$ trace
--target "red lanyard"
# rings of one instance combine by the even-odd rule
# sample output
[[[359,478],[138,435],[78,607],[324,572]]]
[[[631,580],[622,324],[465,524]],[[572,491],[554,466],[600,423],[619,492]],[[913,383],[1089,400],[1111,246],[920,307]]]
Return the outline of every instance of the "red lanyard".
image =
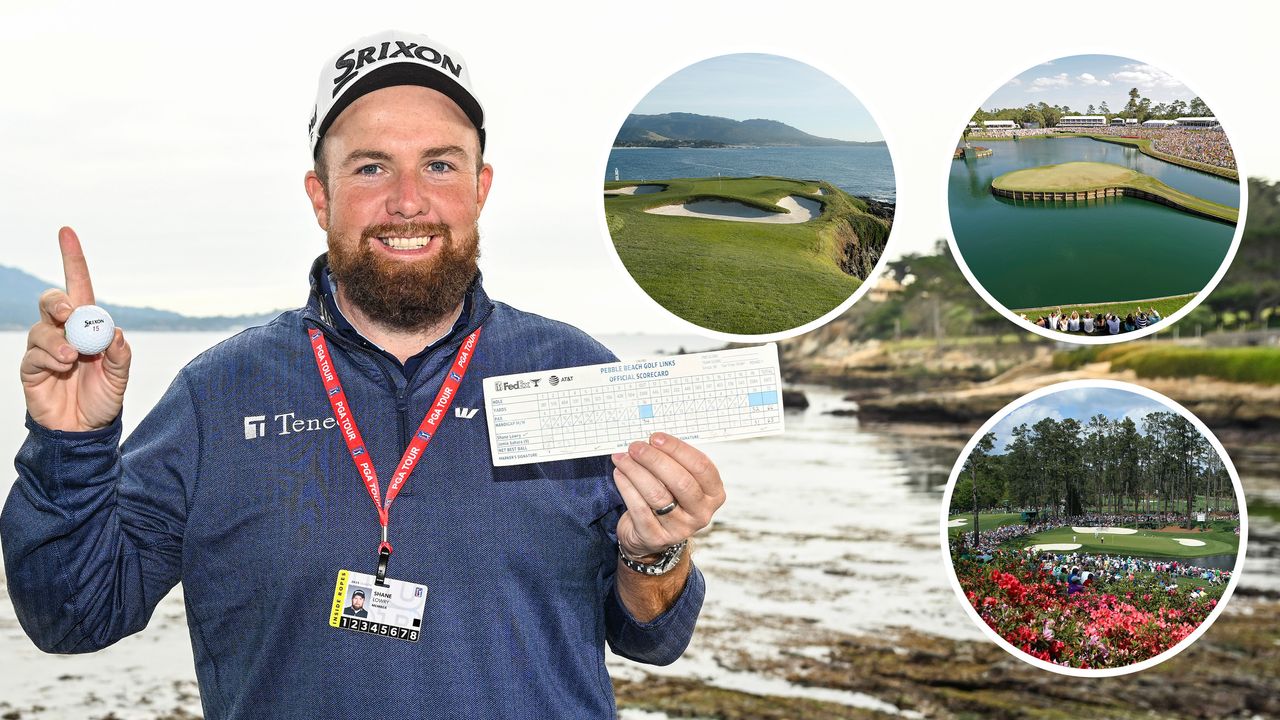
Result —
[[[341,430],[353,461],[370,496],[377,509],[381,532],[377,581],[383,583],[392,547],[388,540],[389,509],[395,498],[419,462],[428,445],[442,423],[465,375],[482,328],[477,328],[463,342],[448,373],[435,399],[405,451],[388,487],[385,503],[381,498],[379,481],[333,364],[327,343],[321,331],[310,327],[309,332],[319,374],[332,407],[333,415]]]

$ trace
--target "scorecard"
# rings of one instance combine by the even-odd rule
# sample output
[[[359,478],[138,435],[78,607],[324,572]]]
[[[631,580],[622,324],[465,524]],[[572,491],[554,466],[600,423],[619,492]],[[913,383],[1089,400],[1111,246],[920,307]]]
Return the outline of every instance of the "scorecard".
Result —
[[[645,440],[656,430],[701,443],[774,434],[783,432],[782,391],[776,344],[485,378],[483,386],[493,465],[504,466],[603,455],[624,450],[632,441]]]

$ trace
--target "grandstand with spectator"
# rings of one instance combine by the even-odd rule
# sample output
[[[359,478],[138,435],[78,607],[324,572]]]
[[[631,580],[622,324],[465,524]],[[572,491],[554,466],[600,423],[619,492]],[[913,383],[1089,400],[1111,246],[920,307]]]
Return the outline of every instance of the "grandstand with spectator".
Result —
[[[1109,125],[1106,116],[1063,116],[1057,124],[1057,128],[1103,127]]]

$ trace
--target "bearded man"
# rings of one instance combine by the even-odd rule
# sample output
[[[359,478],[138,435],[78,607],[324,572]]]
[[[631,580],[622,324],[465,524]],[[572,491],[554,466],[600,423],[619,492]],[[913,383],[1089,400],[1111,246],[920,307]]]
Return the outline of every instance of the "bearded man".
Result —
[[[68,228],[59,233],[68,291],[47,290],[21,367],[30,433],[17,458],[19,475],[0,518],[9,587],[22,627],[47,652],[90,652],[142,629],[162,596],[182,581],[205,718],[332,717],[373,711],[437,718],[608,718],[616,714],[603,648],[642,662],[668,664],[684,652],[701,606],[705,586],[685,544],[725,500],[718,472],[701,451],[661,433],[614,456],[497,468],[491,464],[485,419],[472,409],[483,407],[483,377],[614,361],[612,354],[581,331],[489,299],[477,270],[479,217],[494,175],[482,158],[485,120],[461,56],[427,38],[390,31],[346,46],[324,68],[310,130],[314,164],[304,183],[329,250],[312,265],[309,303],[217,345],[190,363],[122,447],[120,415],[132,354],[121,330],[101,356],[81,357],[67,344],[61,327],[75,306],[94,302],[80,241]],[[347,584],[372,588],[361,618],[342,617]],[[364,681],[336,678],[333,659],[361,656]]]

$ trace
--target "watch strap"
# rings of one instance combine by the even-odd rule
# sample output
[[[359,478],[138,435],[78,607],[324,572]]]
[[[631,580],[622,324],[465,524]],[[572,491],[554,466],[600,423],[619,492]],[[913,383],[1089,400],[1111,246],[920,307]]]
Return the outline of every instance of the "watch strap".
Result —
[[[667,573],[678,565],[688,544],[687,540],[669,547],[659,555],[657,559],[650,564],[628,556],[619,545],[619,557],[621,562],[632,571],[649,576],[658,576]]]

